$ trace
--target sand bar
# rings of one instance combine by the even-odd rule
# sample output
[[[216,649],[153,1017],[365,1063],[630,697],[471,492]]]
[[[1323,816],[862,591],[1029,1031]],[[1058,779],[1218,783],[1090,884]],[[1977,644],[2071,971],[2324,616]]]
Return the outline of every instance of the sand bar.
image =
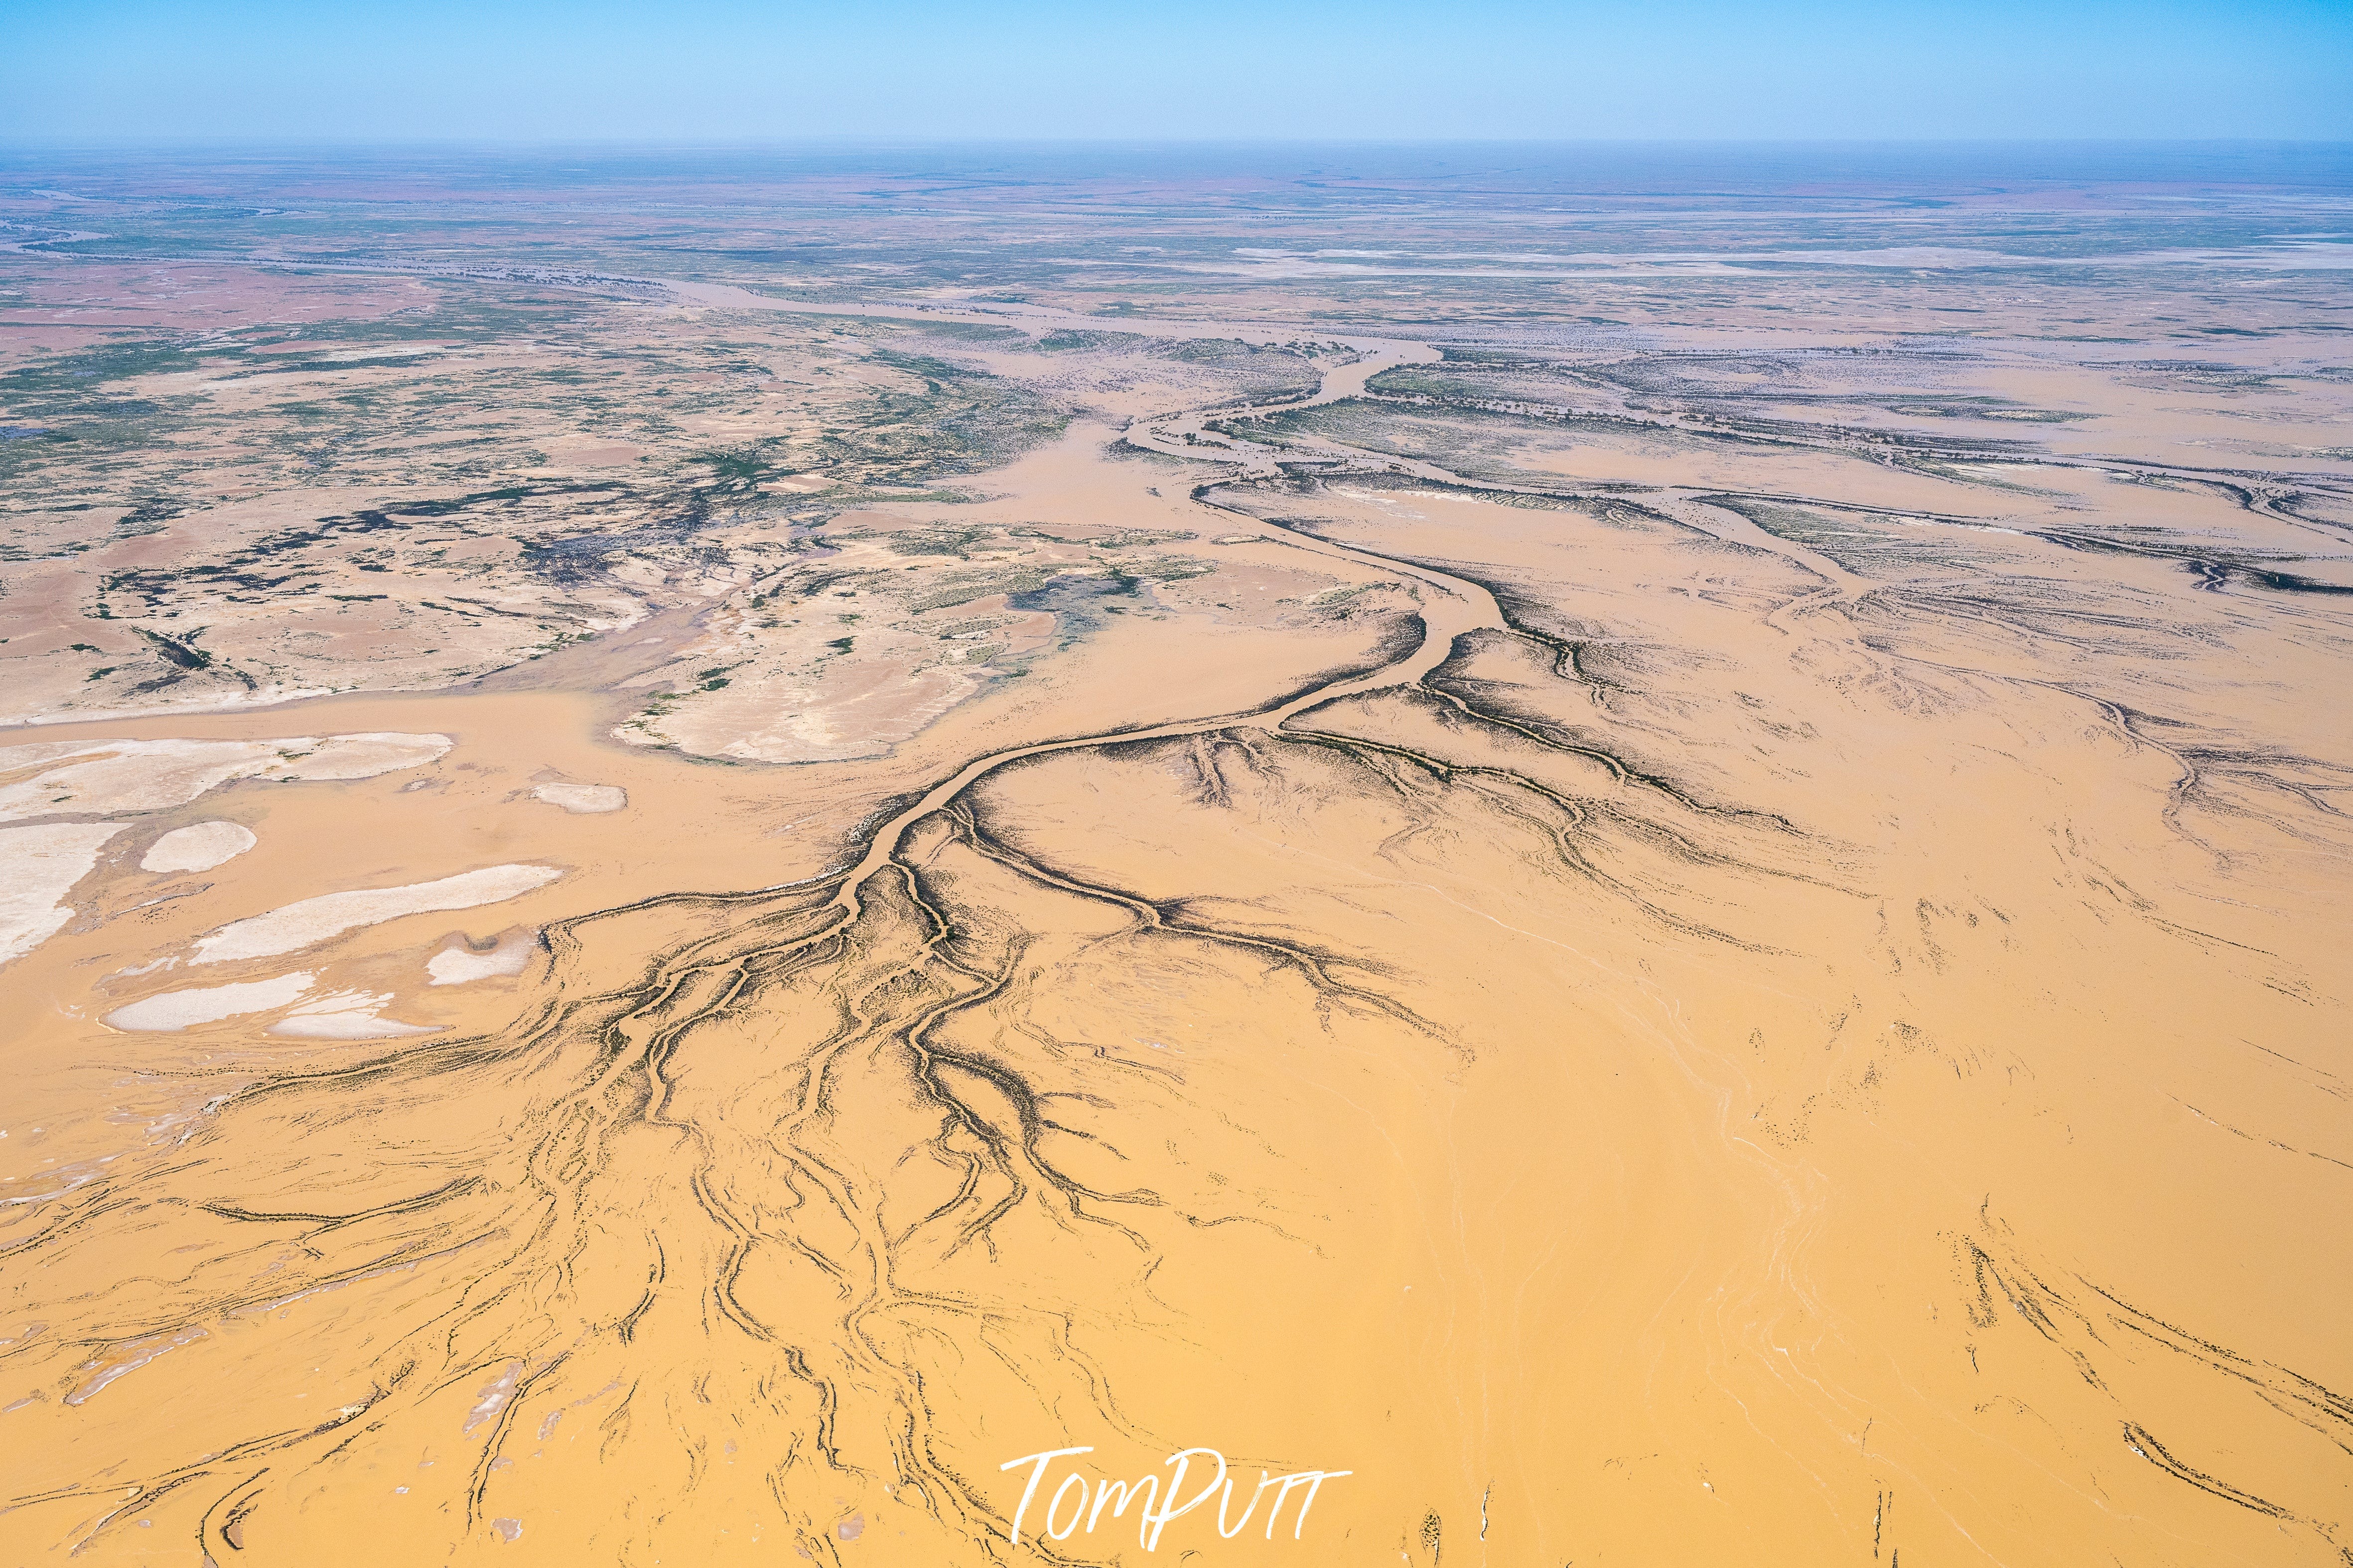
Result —
[[[290,952],[327,941],[351,930],[417,913],[466,909],[503,901],[553,882],[564,874],[558,868],[506,864],[418,884],[334,893],[303,900],[230,924],[198,941],[191,963],[220,963]]]
[[[49,824],[0,832],[0,963],[26,952],[67,922],[72,912],[62,901],[69,890],[95,867],[101,847],[123,827],[123,824]]]
[[[187,803],[229,781],[244,778],[327,781],[353,780],[435,762],[453,744],[447,735],[364,733],[321,738],[304,737],[252,741],[149,740],[46,742],[0,748],[0,822],[51,815],[86,815],[156,810]]]
[[[140,861],[141,869],[158,873],[199,871],[215,868],[254,847],[258,840],[251,830],[239,824],[215,819],[174,830],[158,838]]]
[[[137,1032],[174,1031],[242,1015],[272,1010],[294,1003],[309,991],[313,978],[311,973],[294,973],[265,980],[173,991],[144,998],[107,1014],[103,1020],[111,1027]]]

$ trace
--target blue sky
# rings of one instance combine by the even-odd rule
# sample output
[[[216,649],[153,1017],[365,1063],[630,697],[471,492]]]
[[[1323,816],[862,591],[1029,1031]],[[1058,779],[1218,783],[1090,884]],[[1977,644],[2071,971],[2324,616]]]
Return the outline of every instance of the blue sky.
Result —
[[[1214,0],[1175,5],[1025,0],[1003,4],[522,4],[312,0],[305,4],[163,4],[151,0],[10,0],[0,11],[0,140],[498,140],[1733,138],[2221,137],[2353,139],[2353,0],[2217,0],[2209,4],[1725,4],[1714,0],[1547,5],[1505,0],[1406,5],[1385,0]]]

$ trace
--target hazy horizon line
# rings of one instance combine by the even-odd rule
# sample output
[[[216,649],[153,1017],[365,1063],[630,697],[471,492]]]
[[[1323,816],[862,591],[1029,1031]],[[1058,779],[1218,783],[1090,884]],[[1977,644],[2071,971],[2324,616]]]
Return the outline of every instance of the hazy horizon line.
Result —
[[[1101,137],[975,136],[892,137],[844,134],[747,137],[207,137],[27,138],[0,136],[0,151],[38,151],[172,149],[417,148],[783,149],[807,147],[913,150],[955,147],[1149,149],[1268,147],[1723,147],[1998,146],[2105,147],[2353,147],[2353,137],[2247,136],[1634,136],[1512,137],[1481,136],[1359,137],[1237,136]]]

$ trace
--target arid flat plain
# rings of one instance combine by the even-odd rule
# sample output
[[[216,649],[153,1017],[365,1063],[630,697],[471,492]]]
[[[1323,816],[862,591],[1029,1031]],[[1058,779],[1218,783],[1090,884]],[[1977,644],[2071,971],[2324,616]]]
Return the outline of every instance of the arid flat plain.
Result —
[[[2353,167],[2321,151],[1487,152],[1332,153],[29,158],[0,163],[0,1561],[257,1568],[495,1563],[1824,1565],[2318,1565],[2353,1561]]]

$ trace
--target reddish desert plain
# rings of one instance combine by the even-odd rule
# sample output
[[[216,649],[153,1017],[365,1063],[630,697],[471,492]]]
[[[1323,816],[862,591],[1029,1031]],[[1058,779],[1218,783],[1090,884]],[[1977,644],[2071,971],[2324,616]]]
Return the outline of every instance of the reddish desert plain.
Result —
[[[0,1562],[241,1568],[450,1564],[1859,1565],[2353,1563],[2353,176],[2322,163],[2092,153],[2004,166],[1748,159],[1695,172],[1616,152],[1472,172],[1392,151],[1352,165],[1055,156],[850,168],[786,159],[10,160],[0,181]]]

